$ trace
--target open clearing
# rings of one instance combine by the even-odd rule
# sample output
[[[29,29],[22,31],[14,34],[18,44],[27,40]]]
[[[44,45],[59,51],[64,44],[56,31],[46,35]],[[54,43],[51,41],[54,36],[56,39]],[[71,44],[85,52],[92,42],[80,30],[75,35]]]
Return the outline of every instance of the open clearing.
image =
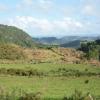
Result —
[[[45,78],[34,77],[30,78],[26,77],[12,76],[14,77],[10,76],[9,77],[3,76],[5,77],[0,77],[0,86],[2,87],[10,90],[15,88],[20,89],[20,88],[27,91],[31,92],[32,91],[33,93],[40,92],[43,96],[44,97],[50,97],[59,98],[70,95],[74,93],[75,89],[82,91],[84,93],[90,92],[92,94],[96,96],[99,96],[100,94],[100,78],[92,77],[86,77],[74,78],[56,77],[43,77]],[[89,83],[87,84],[85,84],[85,80],[89,79]]]
[[[55,75],[51,73],[50,76],[25,76],[9,75],[1,74],[0,77],[0,87],[2,87],[4,89],[11,91],[11,90],[16,88],[17,89],[23,89],[23,90],[36,93],[36,92],[40,92],[43,97],[50,97],[57,98],[61,98],[65,96],[68,96],[73,94],[75,90],[76,89],[83,92],[84,93],[90,92],[92,94],[96,96],[100,96],[100,75],[99,77],[100,71],[100,67],[93,66],[89,65],[75,64],[55,64],[47,63],[43,63],[41,64],[0,64],[0,69],[3,68],[8,69],[12,68],[13,69],[21,69],[23,70],[34,69],[38,71],[45,72],[49,73],[52,69],[56,73],[58,73],[59,72],[56,72],[59,68],[62,71],[61,69],[63,68],[65,70],[78,70],[79,72],[83,72],[87,71],[92,73],[99,73],[96,76],[93,74],[95,76],[77,76],[79,77],[73,76],[62,76],[64,75],[59,76],[59,74],[56,76]],[[87,83],[84,81],[88,80],[88,82]]]

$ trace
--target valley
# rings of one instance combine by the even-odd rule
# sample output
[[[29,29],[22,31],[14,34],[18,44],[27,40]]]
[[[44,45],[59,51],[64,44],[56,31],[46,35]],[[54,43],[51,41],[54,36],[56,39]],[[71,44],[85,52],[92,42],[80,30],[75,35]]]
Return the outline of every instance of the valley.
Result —
[[[100,0],[0,0],[0,100],[100,100]]]
[[[22,30],[12,26],[2,25],[0,25],[0,100],[91,100],[89,96],[91,95],[93,99],[94,100],[100,100],[100,40],[95,37],[91,40],[92,38],[87,39],[88,38],[83,37],[82,39],[79,39],[79,37],[70,37],[66,38],[66,43],[59,45],[55,42],[53,45],[52,39],[57,41],[58,41],[56,38],[43,38],[42,40],[43,42],[37,41],[38,39],[33,38],[27,34],[27,33]],[[42,43],[45,41],[50,41],[51,44],[46,43]],[[81,45],[76,48],[76,44]],[[71,39],[69,38],[73,38],[72,41],[68,41]],[[84,39],[84,38],[88,41],[83,41]],[[59,40],[61,42],[63,41]],[[76,38],[78,39],[73,39]]]

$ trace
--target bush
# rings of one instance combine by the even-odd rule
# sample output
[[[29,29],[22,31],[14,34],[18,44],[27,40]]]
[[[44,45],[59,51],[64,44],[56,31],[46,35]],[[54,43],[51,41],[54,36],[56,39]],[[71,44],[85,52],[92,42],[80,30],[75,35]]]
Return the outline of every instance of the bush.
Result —
[[[0,74],[8,75],[12,75],[23,76],[40,76],[38,77],[43,76],[46,74],[42,72],[40,72],[38,71],[34,69],[35,70],[29,69],[28,70],[22,69],[15,69],[11,68],[7,69],[5,68],[1,68],[0,70]]]
[[[85,84],[88,84],[89,82],[89,80],[85,80]]]
[[[86,67],[85,71],[87,72],[88,70]]]

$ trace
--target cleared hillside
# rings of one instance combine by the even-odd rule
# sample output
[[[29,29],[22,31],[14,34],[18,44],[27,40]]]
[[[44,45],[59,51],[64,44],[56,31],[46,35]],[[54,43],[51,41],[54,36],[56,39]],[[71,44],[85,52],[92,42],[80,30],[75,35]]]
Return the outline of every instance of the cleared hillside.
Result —
[[[0,59],[14,60],[20,60],[25,58],[25,53],[24,55],[23,51],[22,47],[19,46],[14,44],[1,44],[0,42]]]
[[[28,48],[24,48],[20,46],[13,44],[0,44],[0,60],[2,60],[4,62],[6,59],[7,63],[15,63],[16,59],[17,61],[21,61],[22,60],[23,62],[38,63],[42,63],[46,62],[53,63],[79,63],[83,60],[82,55],[83,57],[83,53],[75,50],[76,49],[60,48],[44,49],[34,48],[36,49]],[[10,61],[7,61],[8,60]]]

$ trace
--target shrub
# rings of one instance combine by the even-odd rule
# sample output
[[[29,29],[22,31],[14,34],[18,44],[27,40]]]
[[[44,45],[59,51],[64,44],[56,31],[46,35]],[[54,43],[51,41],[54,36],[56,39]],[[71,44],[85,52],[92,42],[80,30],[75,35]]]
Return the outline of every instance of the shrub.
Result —
[[[87,72],[88,70],[86,67],[85,71]]]
[[[21,69],[15,69],[11,68],[7,69],[5,68],[1,68],[0,70],[0,74],[8,75],[12,75],[23,76],[40,76],[38,77],[46,75],[42,72],[40,72],[34,69],[35,70],[27,69],[29,70]]]
[[[85,84],[88,84],[89,82],[89,80],[85,80]]]

